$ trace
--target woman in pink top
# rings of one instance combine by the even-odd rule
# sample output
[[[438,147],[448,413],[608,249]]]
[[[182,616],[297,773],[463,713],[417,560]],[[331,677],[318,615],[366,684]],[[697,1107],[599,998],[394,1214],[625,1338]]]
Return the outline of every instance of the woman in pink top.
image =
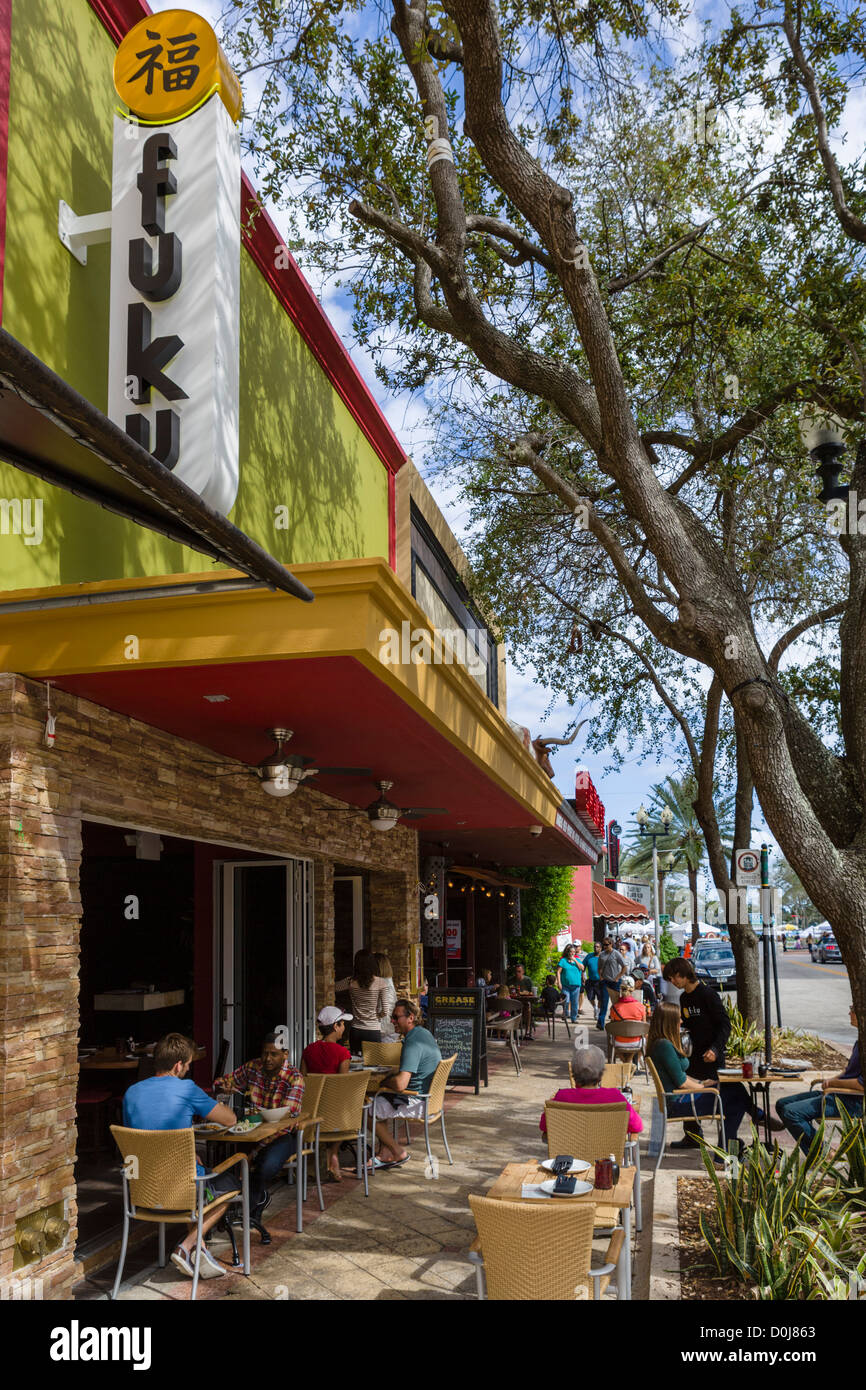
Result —
[[[572,1067],[576,1084],[574,1088],[561,1089],[551,1098],[555,1101],[578,1104],[623,1103],[627,1098],[616,1088],[602,1087],[600,1083],[606,1062],[602,1050],[595,1046],[575,1049]],[[642,1119],[629,1103],[628,1134],[633,1135],[643,1131]],[[546,1133],[546,1118],[542,1113],[540,1124],[541,1133]]]

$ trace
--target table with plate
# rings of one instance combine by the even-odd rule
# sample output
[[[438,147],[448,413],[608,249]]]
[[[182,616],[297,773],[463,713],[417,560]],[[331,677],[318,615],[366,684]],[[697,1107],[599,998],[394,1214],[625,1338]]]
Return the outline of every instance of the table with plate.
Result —
[[[549,1174],[552,1160],[534,1160],[526,1162],[508,1164],[489,1190],[482,1195],[490,1199],[516,1202],[545,1200],[566,1201],[618,1209],[622,1214],[625,1239],[617,1261],[616,1282],[618,1300],[631,1300],[631,1208],[637,1171],[635,1167],[621,1167],[618,1183],[611,1189],[598,1189],[581,1180],[581,1173],[572,1168],[572,1174],[578,1177],[578,1186],[573,1196],[558,1198],[552,1196],[551,1190],[554,1180]],[[595,1166],[588,1164],[584,1170],[582,1160],[575,1160],[586,1173]]]
[[[771,1114],[771,1087],[774,1083],[784,1085],[796,1083],[806,1092],[814,1082],[829,1078],[823,1073],[800,1063],[787,1065],[782,1058],[779,1063],[770,1067],[764,1077],[755,1068],[752,1076],[744,1076],[742,1065],[722,1068],[717,1072],[720,1086],[737,1082],[747,1085],[753,1102],[762,1106],[765,1115],[764,1128],[765,1140],[769,1146],[772,1142],[769,1122]],[[724,1106],[724,1094],[721,1102]]]

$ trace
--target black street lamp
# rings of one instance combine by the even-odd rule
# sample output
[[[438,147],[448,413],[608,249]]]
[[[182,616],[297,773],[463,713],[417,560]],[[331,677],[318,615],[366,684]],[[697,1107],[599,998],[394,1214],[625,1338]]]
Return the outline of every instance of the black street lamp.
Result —
[[[849,493],[849,486],[839,484],[839,474],[843,466],[842,457],[846,448],[843,423],[838,416],[805,407],[800,415],[800,431],[802,440],[816,468],[821,481],[819,499],[825,504],[834,500],[846,501]]]
[[[653,868],[653,894],[655,925],[654,930],[656,953],[659,949],[660,926],[659,917],[659,893],[657,839],[669,836],[673,813],[668,805],[663,805],[660,814],[661,828],[650,827],[648,811],[642,803],[635,816],[641,836],[652,836]]]

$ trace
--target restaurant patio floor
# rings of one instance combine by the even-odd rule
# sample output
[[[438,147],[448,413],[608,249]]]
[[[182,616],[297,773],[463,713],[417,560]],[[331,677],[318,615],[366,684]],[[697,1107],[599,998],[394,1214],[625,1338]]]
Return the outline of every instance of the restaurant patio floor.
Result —
[[[553,1044],[541,1024],[532,1043],[521,1048],[522,1074],[517,1076],[510,1058],[493,1045],[489,1087],[476,1097],[471,1090],[454,1090],[446,1101],[448,1136],[455,1162],[450,1168],[434,1130],[433,1151],[441,1159],[438,1178],[426,1179],[423,1136],[413,1130],[412,1157],[404,1167],[375,1175],[366,1199],[361,1185],[346,1176],[342,1187],[324,1185],[325,1211],[320,1214],[313,1189],[305,1206],[303,1234],[294,1231],[294,1191],[279,1184],[265,1218],[274,1243],[262,1248],[254,1231],[251,1238],[252,1274],[248,1280],[236,1272],[200,1284],[198,1299],[346,1299],[351,1300],[474,1299],[476,1278],[466,1256],[475,1232],[467,1194],[484,1192],[507,1163],[544,1153],[537,1124],[546,1098],[567,1081],[567,1063],[572,1047],[560,1025]],[[121,1299],[189,1300],[191,1284],[169,1263],[165,1269],[156,1268],[155,1239],[129,1258]],[[644,1180],[644,1231],[636,1240],[633,1298],[648,1297],[651,1203],[646,1199],[651,1184]],[[109,1265],[77,1286],[77,1298],[104,1298],[113,1281],[114,1265]],[[229,1257],[229,1244],[218,1234],[210,1249],[219,1260]],[[648,1128],[649,1100],[642,1102],[643,1118]],[[590,1028],[590,1042],[600,1037]],[[643,1091],[642,1078],[633,1085]]]

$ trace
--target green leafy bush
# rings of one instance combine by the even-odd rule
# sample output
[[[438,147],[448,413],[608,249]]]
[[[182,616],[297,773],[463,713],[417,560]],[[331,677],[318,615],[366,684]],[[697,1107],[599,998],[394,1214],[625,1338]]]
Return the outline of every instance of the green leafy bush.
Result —
[[[677,958],[681,953],[667,927],[660,932],[659,943],[659,958],[663,967],[669,960]]]
[[[763,1030],[744,1018],[736,1004],[729,997],[725,995],[724,1004],[731,1021],[731,1031],[725,1048],[727,1056],[732,1059],[741,1059],[751,1054],[761,1052],[765,1042]]]
[[[531,884],[529,890],[521,893],[521,936],[508,938],[509,964],[523,963],[529,975],[537,985],[542,984],[551,948],[551,938],[567,926],[574,870],[568,866],[539,866],[511,871]]]
[[[824,1123],[820,1124],[805,1164],[797,1150],[784,1154],[776,1144],[769,1153],[755,1137],[741,1164],[731,1159],[732,1174],[723,1180],[716,1172],[709,1149],[703,1149],[703,1159],[714,1188],[716,1209],[714,1215],[700,1214],[700,1228],[719,1274],[738,1276],[761,1301],[846,1298],[851,1275],[862,1276],[866,1270],[866,1195],[861,1180],[866,1151],[863,1122],[842,1114],[843,1135],[835,1152],[824,1152]]]

